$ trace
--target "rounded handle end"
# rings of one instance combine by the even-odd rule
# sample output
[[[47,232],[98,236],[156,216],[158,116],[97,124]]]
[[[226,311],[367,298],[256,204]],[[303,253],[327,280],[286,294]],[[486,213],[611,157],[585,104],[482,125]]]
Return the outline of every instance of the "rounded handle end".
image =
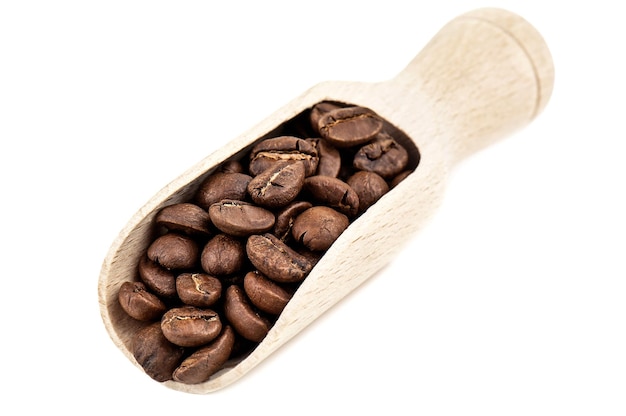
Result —
[[[532,115],[533,118],[543,110],[551,96],[554,84],[554,65],[552,56],[545,41],[540,33],[527,21],[518,15],[502,9],[494,8],[485,8],[472,11],[458,17],[462,19],[476,19],[492,25],[511,37],[526,55],[533,69],[537,90],[536,105]]]
[[[425,97],[439,119],[433,121],[447,129],[449,159],[453,163],[467,156],[529,123],[543,110],[550,98],[554,82],[554,69],[551,54],[541,35],[534,27],[520,16],[505,10],[494,8],[484,8],[462,14],[443,27],[424,48],[392,82],[400,84],[405,92]]]

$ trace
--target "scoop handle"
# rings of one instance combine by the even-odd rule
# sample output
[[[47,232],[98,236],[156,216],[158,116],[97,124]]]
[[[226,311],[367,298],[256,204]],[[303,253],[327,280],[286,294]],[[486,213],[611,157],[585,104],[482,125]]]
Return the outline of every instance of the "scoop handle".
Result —
[[[433,121],[444,124],[450,131],[447,152],[452,164],[457,161],[524,126],[542,111],[551,96],[554,80],[554,70],[552,58],[547,46],[539,32],[520,16],[505,10],[488,8],[475,10],[459,16],[444,26],[409,64],[390,83],[401,87],[406,96],[421,94],[433,108],[433,114],[442,119]]]

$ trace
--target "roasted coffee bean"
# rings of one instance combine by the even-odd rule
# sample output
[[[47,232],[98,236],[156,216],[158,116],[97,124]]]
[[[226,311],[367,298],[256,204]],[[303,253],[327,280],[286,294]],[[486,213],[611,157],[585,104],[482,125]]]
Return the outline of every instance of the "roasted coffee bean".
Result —
[[[212,205],[209,209],[210,217],[214,225],[224,233],[235,236],[247,236],[253,234],[266,232],[273,228],[275,221],[274,215],[271,211],[244,201],[234,200],[223,200],[220,202]]]
[[[348,226],[349,222],[348,217],[332,208],[324,206],[315,206],[305,211],[296,218],[292,230],[292,234],[296,240],[311,250],[316,251],[323,251],[327,250]]]
[[[184,304],[201,308],[207,308],[211,307],[220,299],[222,290],[222,283],[218,278],[202,273],[183,273],[176,278],[176,289],[178,296]]]
[[[374,112],[368,108],[355,106],[333,109],[321,116],[318,122],[318,129],[321,136],[335,146],[341,148],[349,147],[359,145],[366,143],[375,137],[381,130],[383,126],[383,120]]]
[[[219,279],[222,283],[222,287],[225,288],[231,285],[241,285],[243,284],[244,274],[240,273],[235,273],[237,274],[219,276]]]
[[[118,295],[118,300],[122,308],[130,316],[135,319],[142,321],[150,321],[159,318],[166,310],[166,305],[155,295],[147,291],[145,284],[141,282],[131,282],[127,281],[121,285]]]
[[[211,275],[219,276],[232,274],[238,272],[242,267],[246,259],[245,247],[243,242],[234,237],[227,234],[218,234],[207,242],[202,251],[200,260],[202,269],[206,272]]]
[[[277,282],[299,282],[303,280],[310,271],[312,267],[311,262],[304,256],[298,253],[272,234],[267,233],[262,235],[253,235],[248,238],[246,245],[246,252],[251,263],[262,273],[269,278]]]
[[[142,367],[148,376],[157,381],[161,382],[171,380],[173,372],[180,364],[184,355],[184,349],[172,343],[164,337],[160,322],[156,322],[139,330],[134,336],[132,341],[130,350],[138,364]]]
[[[304,185],[304,189],[311,194],[314,199],[322,204],[335,208],[350,217],[354,217],[357,213],[359,208],[359,201],[358,196],[354,190],[345,182],[337,178],[327,176],[315,175],[305,179]]]
[[[374,141],[362,147],[357,153],[354,158],[353,165],[357,169],[375,172],[385,179],[389,179],[403,171],[406,167],[408,162],[408,153],[405,148],[398,143],[389,135],[385,133],[380,133]]]
[[[220,171],[224,173],[244,173],[244,169],[242,165],[239,161],[235,160],[231,160],[225,162],[220,165]]]
[[[311,125],[319,135],[319,130],[318,123],[319,125],[319,120],[323,115],[332,110],[343,107],[341,104],[333,102],[325,101],[317,104],[313,106],[309,114],[309,120]]]
[[[287,304],[293,295],[292,291],[287,290],[264,276],[259,271],[251,271],[245,275],[243,284],[244,290],[248,298],[253,305],[260,310],[269,314],[276,315],[280,314]]]
[[[392,188],[396,186],[402,181],[409,175],[414,171],[411,170],[406,170],[401,172],[392,179],[390,183],[390,188]]]
[[[318,162],[318,156],[317,151],[312,144],[303,139],[291,136],[281,136],[264,140],[253,147],[250,153],[250,159],[249,170],[251,174],[255,176],[266,170],[273,164],[280,160],[296,161],[300,161],[304,164],[306,177],[316,173]]]
[[[197,244],[192,238],[175,233],[169,233],[159,237],[148,246],[147,254],[150,259],[159,265],[167,269],[189,269],[196,265],[199,255],[199,249]]]
[[[385,180],[379,175],[373,172],[365,171],[358,171],[347,180],[348,185],[357,193],[359,200],[359,213],[363,212],[380,199],[383,195],[389,191],[389,186]]]
[[[290,236],[293,223],[295,219],[299,214],[312,206],[311,202],[305,201],[294,201],[277,213],[276,220],[273,232],[278,238],[284,241]]]
[[[217,172],[208,177],[201,185],[195,197],[196,203],[205,210],[209,210],[210,206],[223,200],[244,200],[247,192],[247,186],[252,177],[244,173],[224,172]]]
[[[295,162],[282,160],[273,164],[267,169],[256,176],[248,183],[248,192],[254,202],[259,205],[272,208],[282,207],[293,201],[300,192],[304,183],[305,173],[305,168],[302,162]]]
[[[210,218],[208,212],[199,206],[191,203],[178,203],[164,208],[158,213],[155,219],[155,223],[165,227],[171,231],[177,231],[191,235],[209,235]]]
[[[341,170],[342,159],[339,150],[332,145],[325,139],[306,139],[315,146],[318,152],[319,161],[316,173],[318,175],[337,177]]]
[[[325,252],[313,251],[305,247],[299,246],[296,251],[310,262],[312,266],[312,269],[318,263],[323,256]]]
[[[259,342],[266,336],[271,326],[271,322],[267,319],[259,315],[252,307],[249,303],[243,290],[235,284],[227,288],[225,295],[224,311],[226,318],[234,328],[237,333],[250,341]]]
[[[233,349],[235,341],[235,334],[231,326],[225,325],[220,335],[208,345],[199,349],[183,360],[179,367],[173,373],[173,380],[187,384],[198,384],[206,381],[215,373],[220,370],[229,358]]]
[[[161,328],[165,336],[170,342],[183,347],[195,347],[209,343],[218,336],[222,328],[222,323],[218,314],[214,311],[210,309],[202,309],[191,306],[183,306],[168,310],[163,316],[161,320]]]
[[[140,278],[151,291],[156,295],[165,298],[173,298],[176,294],[176,277],[173,272],[162,267],[148,258],[145,254],[140,260],[138,266],[138,273]]]

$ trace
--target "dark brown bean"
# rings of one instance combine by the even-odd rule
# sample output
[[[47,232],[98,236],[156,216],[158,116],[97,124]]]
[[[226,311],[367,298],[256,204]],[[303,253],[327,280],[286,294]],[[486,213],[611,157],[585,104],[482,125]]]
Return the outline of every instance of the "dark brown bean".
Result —
[[[247,188],[252,200],[259,205],[272,208],[282,207],[293,201],[300,192],[304,183],[305,173],[305,168],[302,162],[295,162],[282,160],[273,164],[267,169],[256,176],[250,181]]]
[[[269,278],[277,282],[299,282],[303,280],[310,271],[312,267],[311,261],[298,253],[272,234],[266,234],[260,235],[253,235],[248,238],[246,245],[246,252],[251,263],[261,272]]]
[[[195,266],[199,257],[199,249],[197,243],[192,239],[186,236],[175,233],[169,233],[159,237],[151,243],[147,250],[147,254],[150,259],[159,265],[167,269],[188,269]]]
[[[215,373],[220,370],[229,358],[235,342],[235,334],[231,326],[225,325],[220,335],[208,345],[199,349],[185,359],[173,373],[173,378],[175,381],[187,384],[198,384],[206,381]]]
[[[359,213],[363,212],[380,199],[383,195],[389,191],[389,186],[385,180],[379,175],[373,172],[365,171],[359,171],[346,180],[349,186],[357,193],[359,200]]]
[[[266,139],[254,146],[250,153],[250,159],[249,170],[252,175],[257,175],[266,170],[274,163],[281,160],[296,161],[300,161],[304,164],[306,176],[314,175],[317,169],[318,159],[317,151],[313,145],[305,140],[291,136],[282,136],[274,138]]]
[[[270,314],[277,315],[281,313],[293,295],[293,292],[284,288],[267,278],[257,271],[247,272],[244,278],[243,286],[246,294],[251,303],[260,310]]]
[[[204,247],[202,251],[200,260],[202,269],[206,272],[211,275],[219,276],[232,274],[238,272],[242,267],[246,259],[245,247],[243,242],[232,236],[220,233],[210,239]]]
[[[232,200],[223,200],[220,202],[212,205],[209,209],[209,214],[214,225],[223,232],[235,236],[247,236],[253,234],[266,232],[274,227],[275,219],[274,215],[271,211],[244,201]]]
[[[304,185],[304,189],[311,194],[316,201],[328,206],[335,208],[349,217],[353,217],[358,213],[359,205],[359,201],[358,196],[354,190],[345,182],[337,178],[327,176],[315,175],[305,179]]]
[[[278,238],[284,241],[291,235],[291,230],[294,220],[299,214],[312,206],[311,202],[305,201],[294,201],[277,213],[276,220],[273,232]]]
[[[319,161],[316,175],[320,175],[337,177],[341,170],[342,159],[339,150],[326,140],[322,139],[318,141],[317,149],[319,156]]]
[[[155,218],[155,223],[165,227],[171,231],[177,231],[191,235],[209,235],[210,218],[208,212],[199,206],[191,203],[178,203],[164,208],[159,212]]]
[[[222,287],[225,288],[231,285],[242,285],[243,283],[244,275],[240,273],[235,273],[237,274],[219,276],[219,279],[222,283]]]
[[[406,167],[408,163],[408,153],[405,148],[398,143],[389,134],[382,133],[377,136],[375,140],[359,149],[354,158],[353,166],[357,169],[375,172],[385,179],[389,179],[403,171]]]
[[[396,186],[402,181],[410,174],[414,171],[411,170],[407,170],[400,172],[398,175],[394,176],[390,183],[390,188],[392,188]]]
[[[309,249],[315,251],[323,251],[327,250],[349,225],[349,221],[348,217],[332,208],[324,206],[315,206],[305,211],[296,218],[292,229],[292,233],[295,239]]]
[[[220,166],[220,171],[226,173],[244,173],[244,169],[240,161],[236,160],[232,160],[224,162]]]
[[[202,309],[191,306],[183,306],[168,310],[163,316],[161,320],[161,328],[166,338],[171,342],[177,345],[185,347],[195,347],[209,343],[218,336],[222,328],[222,324],[219,316],[215,311],[208,309]]]
[[[323,101],[313,106],[311,110],[309,115],[309,119],[311,126],[319,135],[319,120],[323,115],[332,110],[339,108],[344,106],[338,103],[326,101]]]
[[[137,362],[152,379],[161,382],[171,380],[174,371],[182,361],[184,353],[184,349],[172,343],[166,339],[162,332],[160,322],[156,322],[141,329],[135,334],[131,343],[131,352]]]
[[[176,278],[176,289],[178,296],[183,303],[200,308],[208,308],[213,306],[221,297],[222,287],[221,281],[217,278],[203,273],[183,273]]]
[[[233,285],[227,288],[225,295],[224,312],[227,320],[241,336],[251,341],[260,342],[267,334],[271,326],[271,322],[267,319],[259,315],[252,307],[249,303],[243,290],[239,286]]]
[[[173,298],[176,294],[176,277],[173,272],[162,267],[148,258],[145,254],[140,260],[138,266],[138,273],[140,278],[155,295],[165,298]]]
[[[201,185],[195,196],[196,202],[199,206],[206,210],[213,204],[227,199],[234,200],[244,200],[247,192],[247,186],[252,177],[243,173],[227,172],[216,172],[207,178]]]
[[[313,268],[316,265],[323,256],[324,252],[313,251],[305,247],[298,247],[296,251],[310,262]]]
[[[166,310],[166,305],[155,295],[147,291],[145,284],[141,282],[131,282],[127,281],[121,285],[118,295],[118,300],[123,310],[130,316],[135,319],[142,321],[150,321],[159,318]]]
[[[381,130],[383,126],[383,120],[374,112],[368,108],[355,106],[332,109],[321,116],[318,122],[318,129],[321,136],[335,146],[341,148],[349,147],[359,145],[366,143],[375,137]]]

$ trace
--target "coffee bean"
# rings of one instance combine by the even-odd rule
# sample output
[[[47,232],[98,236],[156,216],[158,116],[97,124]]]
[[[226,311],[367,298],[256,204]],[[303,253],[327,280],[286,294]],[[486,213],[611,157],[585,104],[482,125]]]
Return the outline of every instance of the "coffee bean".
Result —
[[[303,280],[310,271],[312,267],[311,262],[305,257],[298,253],[272,234],[267,233],[262,235],[253,235],[248,238],[246,245],[246,251],[249,259],[254,266],[261,272],[269,278],[277,282],[299,282]]]
[[[296,250],[298,253],[309,261],[311,265],[311,268],[315,267],[315,266],[323,256],[325,252],[313,251],[303,246],[299,246]]]
[[[194,306],[200,308],[208,308],[213,306],[221,297],[222,287],[220,280],[215,277],[202,273],[183,273],[176,278],[176,289],[178,296],[183,303],[190,306]]]
[[[207,273],[211,275],[219,276],[232,274],[238,272],[242,267],[246,259],[245,247],[243,242],[232,236],[225,234],[218,234],[207,242],[202,251],[200,260],[202,269]]]
[[[331,110],[322,115],[318,121],[318,129],[321,136],[335,146],[341,148],[359,145],[367,142],[374,138],[381,130],[383,126],[383,120],[374,112],[368,108],[356,106],[350,106]]]
[[[244,173],[244,169],[240,161],[236,160],[232,160],[224,162],[220,166],[220,171],[226,173]]]
[[[241,336],[235,332],[235,343],[232,350],[230,358],[231,362],[235,363],[240,360],[246,358],[254,349],[258,344],[258,342],[251,341]]]
[[[406,167],[408,162],[408,153],[405,148],[398,143],[389,135],[385,133],[380,133],[374,141],[362,147],[357,153],[354,158],[353,165],[357,169],[375,172],[385,179],[389,179],[403,171]]]
[[[294,200],[301,190],[304,182],[305,174],[305,168],[302,162],[294,162],[282,160],[273,164],[267,169],[256,176],[248,183],[248,192],[254,202],[262,206],[273,208],[282,207]]]
[[[171,380],[174,371],[182,361],[184,353],[184,349],[172,343],[164,337],[160,322],[156,322],[141,329],[134,335],[130,349],[133,356],[139,365],[143,368],[147,375],[157,381],[161,382]]]
[[[305,201],[294,201],[277,213],[276,220],[273,232],[278,238],[284,241],[291,235],[291,230],[294,220],[299,214],[312,206],[311,202]]]
[[[142,321],[150,321],[159,318],[166,310],[166,305],[155,295],[147,291],[145,284],[141,282],[132,282],[128,281],[121,284],[118,296],[118,300],[123,310],[130,316],[135,319]]]
[[[245,293],[252,304],[261,311],[274,315],[280,314],[294,294],[267,278],[257,271],[252,271],[245,274],[243,285]]]
[[[325,139],[306,139],[315,146],[318,152],[319,161],[316,173],[318,175],[337,177],[341,171],[342,159],[339,150],[332,145]]]
[[[394,176],[390,183],[390,188],[392,188],[396,186],[402,181],[410,174],[414,171],[411,170],[405,170]]]
[[[324,101],[313,106],[310,112],[309,116],[309,120],[311,125],[319,135],[319,129],[318,125],[319,123],[319,119],[325,114],[332,110],[343,107],[341,104],[327,101]]]
[[[176,275],[170,270],[166,269],[149,259],[147,255],[143,255],[140,260],[138,266],[138,273],[140,278],[155,295],[165,298],[173,298],[176,294]]]
[[[304,185],[304,189],[311,194],[315,200],[325,205],[335,208],[346,215],[353,217],[357,214],[359,206],[359,201],[358,196],[354,190],[345,182],[337,178],[327,176],[315,175],[305,179]]]
[[[274,227],[275,219],[274,214],[266,209],[244,201],[232,200],[222,200],[221,202],[213,204],[209,209],[210,218],[215,226],[223,232],[235,236],[247,236],[253,234],[266,232]]]
[[[262,141],[253,147],[250,153],[250,159],[249,170],[252,175],[257,175],[266,170],[273,164],[280,160],[296,161],[300,161],[304,164],[306,177],[316,173],[318,162],[318,156],[317,151],[312,144],[303,139],[291,136],[281,136],[275,138],[267,139]]]
[[[191,238],[175,233],[169,233],[159,237],[151,243],[147,250],[147,254],[150,259],[159,265],[167,269],[188,269],[193,267],[197,262],[199,254],[199,249],[197,243]]]
[[[171,231],[177,231],[191,235],[209,235],[210,218],[208,213],[199,206],[191,203],[179,203],[165,207],[159,212],[155,218],[155,223],[165,227]]]
[[[219,315],[214,311],[210,309],[202,309],[191,306],[183,306],[170,309],[163,316],[161,320],[161,328],[165,336],[170,342],[183,347],[195,347],[209,343],[218,336],[222,328],[222,324]]]
[[[296,218],[292,230],[292,234],[296,240],[311,250],[316,251],[323,251],[327,250],[348,226],[349,222],[348,217],[332,208],[324,206],[315,206],[305,211]]]
[[[235,273],[237,274],[219,276],[219,280],[221,281],[223,289],[224,288],[226,288],[231,285],[242,285],[243,283],[244,275],[240,273]]]
[[[233,285],[227,288],[225,295],[224,312],[227,320],[241,336],[251,341],[260,342],[267,334],[271,326],[271,322],[254,311],[247,299],[243,290],[239,286]]]
[[[357,193],[359,200],[359,213],[363,212],[380,199],[383,195],[389,191],[389,186],[385,180],[379,175],[373,172],[365,171],[358,171],[347,180],[348,185]]]
[[[187,384],[198,384],[206,381],[215,373],[221,369],[231,355],[235,341],[235,334],[231,326],[225,325],[220,335],[208,345],[199,349],[186,358],[173,373],[173,378],[175,381]]]
[[[208,177],[201,185],[196,194],[195,200],[198,205],[207,211],[210,206],[223,200],[244,200],[247,192],[247,186],[252,177],[244,173],[226,172],[217,172]]]

